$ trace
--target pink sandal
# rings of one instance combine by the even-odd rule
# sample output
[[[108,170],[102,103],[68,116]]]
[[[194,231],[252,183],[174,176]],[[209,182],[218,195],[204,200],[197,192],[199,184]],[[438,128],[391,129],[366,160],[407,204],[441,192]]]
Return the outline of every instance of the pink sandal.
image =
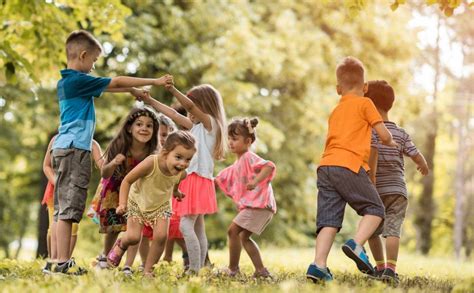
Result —
[[[112,248],[107,256],[107,262],[110,266],[115,267],[116,267],[120,264],[121,260],[122,257],[125,252],[125,249],[122,248],[121,243],[121,239],[118,239]],[[115,252],[115,248],[118,247],[121,251],[121,253],[120,254]]]

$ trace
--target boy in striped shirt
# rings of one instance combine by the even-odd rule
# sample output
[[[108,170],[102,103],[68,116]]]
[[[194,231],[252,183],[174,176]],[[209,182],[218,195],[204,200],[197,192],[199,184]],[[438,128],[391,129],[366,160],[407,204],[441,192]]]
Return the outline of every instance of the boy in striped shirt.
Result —
[[[404,175],[404,155],[409,157],[417,164],[417,168],[422,175],[427,175],[429,171],[426,160],[418,150],[405,130],[393,122],[389,120],[388,113],[392,107],[395,97],[393,89],[386,81],[380,80],[375,80],[368,83],[368,92],[364,95],[371,99],[382,117],[385,125],[392,135],[399,147],[396,148],[384,146],[381,142],[376,132],[372,130],[371,153],[369,160],[370,172],[370,177],[376,188],[385,206],[385,220],[382,235],[386,240],[385,248],[387,257],[387,262],[385,262],[382,242],[378,233],[369,240],[369,244],[376,263],[374,277],[398,285],[399,281],[396,269],[401,231],[401,227],[405,217],[408,202],[407,197],[407,190]]]

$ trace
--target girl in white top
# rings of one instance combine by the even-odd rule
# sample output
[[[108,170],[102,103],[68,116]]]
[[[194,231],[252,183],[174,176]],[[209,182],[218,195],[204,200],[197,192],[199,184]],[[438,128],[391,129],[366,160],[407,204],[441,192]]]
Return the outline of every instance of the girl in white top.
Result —
[[[195,139],[189,132],[180,130],[170,134],[158,155],[151,155],[141,162],[125,176],[120,186],[119,203],[116,212],[119,216],[127,212],[127,230],[124,236],[116,241],[114,246],[107,256],[108,263],[114,267],[119,265],[122,256],[129,246],[140,243],[144,224],[153,227],[153,239],[151,243],[150,251],[145,262],[144,275],[152,275],[153,265],[157,263],[163,252],[167,238],[169,221],[171,214],[171,194],[180,201],[185,195],[178,190],[178,185],[181,180],[186,177],[186,169],[196,151]]]
[[[217,206],[215,188],[213,180],[214,160],[223,159],[226,145],[225,129],[226,121],[221,95],[215,88],[208,84],[204,84],[192,88],[185,96],[173,86],[166,87],[189,113],[187,117],[180,114],[172,108],[148,96],[142,100],[170,118],[178,125],[189,130],[195,136],[197,144],[197,153],[193,158],[187,170],[188,175],[180,184],[179,188],[186,196],[173,210],[181,217],[180,226],[187,247],[189,259],[189,273],[196,273],[204,266],[208,244],[205,232],[204,215],[217,212]]]

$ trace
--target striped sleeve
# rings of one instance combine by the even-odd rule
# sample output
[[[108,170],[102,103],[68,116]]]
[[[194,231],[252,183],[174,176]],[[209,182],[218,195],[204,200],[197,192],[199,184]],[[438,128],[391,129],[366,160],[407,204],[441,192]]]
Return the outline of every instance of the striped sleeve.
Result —
[[[411,139],[411,137],[404,131],[403,130],[404,137],[403,154],[407,156],[412,157],[418,154],[419,152],[418,150]]]

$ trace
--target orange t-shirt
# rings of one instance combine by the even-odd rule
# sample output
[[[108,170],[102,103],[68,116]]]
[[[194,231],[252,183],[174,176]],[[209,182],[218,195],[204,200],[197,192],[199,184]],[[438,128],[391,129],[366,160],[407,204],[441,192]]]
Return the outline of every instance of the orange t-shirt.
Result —
[[[326,141],[325,149],[320,162],[320,166],[338,166],[345,167],[358,174],[361,166],[367,171],[369,170],[368,162],[370,151],[371,134],[372,126],[377,123],[383,121],[374,104],[369,98],[349,94],[342,97],[330,116],[328,122],[328,133]]]

